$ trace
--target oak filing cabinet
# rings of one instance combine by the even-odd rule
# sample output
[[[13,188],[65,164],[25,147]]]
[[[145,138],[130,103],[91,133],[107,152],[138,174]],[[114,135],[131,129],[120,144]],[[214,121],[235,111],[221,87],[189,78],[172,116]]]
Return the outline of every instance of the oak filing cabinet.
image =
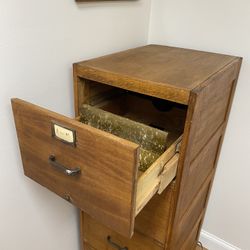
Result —
[[[232,56],[157,45],[149,45],[74,64],[75,119],[72,119],[18,99],[11,99],[25,175],[49,189],[81,209],[81,236],[84,249],[90,250],[161,250],[165,249],[178,250],[195,249],[203,220],[221,146],[241,64],[241,58]],[[99,124],[108,115],[125,122],[118,131],[126,130],[126,122],[132,120],[136,125],[140,124],[150,131],[155,129],[154,136],[167,134],[164,150],[144,170],[140,169],[144,147],[127,137],[110,132]],[[83,109],[87,106],[91,110],[101,113],[95,126],[85,121],[86,116]],[[148,142],[157,146],[157,140],[149,137]],[[129,133],[137,133],[137,128],[131,127]],[[144,132],[142,138],[147,137],[150,133]],[[92,112],[89,118],[93,118]]]

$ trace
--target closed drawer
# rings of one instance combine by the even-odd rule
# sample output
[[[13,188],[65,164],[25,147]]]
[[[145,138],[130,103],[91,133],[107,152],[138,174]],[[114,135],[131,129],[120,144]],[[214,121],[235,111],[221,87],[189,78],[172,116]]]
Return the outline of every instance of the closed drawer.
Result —
[[[131,239],[125,238],[113,231],[102,225],[87,215],[83,212],[81,212],[81,220],[82,230],[81,234],[82,243],[84,243],[84,249],[104,249],[110,249],[111,246],[107,240],[110,235],[112,240],[121,246],[130,246],[129,250],[130,249],[143,249],[149,245],[153,248],[156,248],[166,246],[168,243],[171,223],[172,219],[172,215],[174,211],[173,204],[173,199],[175,187],[175,182],[172,182],[164,191],[161,195],[155,195],[139,214],[136,218],[135,223],[135,233]]]
[[[145,172],[138,171],[139,157],[140,148],[138,144],[84,124],[77,119],[72,119],[18,99],[13,99],[12,104],[25,175],[49,189],[70,202],[103,224],[120,234],[130,238],[133,234],[135,218],[156,192],[161,193],[175,176],[179,155],[176,150],[181,140],[179,133],[173,135],[166,150]]]
[[[141,233],[135,232],[133,237],[130,239],[124,237],[111,230],[95,221],[95,220],[91,218],[87,215],[84,215],[83,222],[83,249],[108,250],[163,250],[165,245],[162,245],[150,238],[145,236]]]

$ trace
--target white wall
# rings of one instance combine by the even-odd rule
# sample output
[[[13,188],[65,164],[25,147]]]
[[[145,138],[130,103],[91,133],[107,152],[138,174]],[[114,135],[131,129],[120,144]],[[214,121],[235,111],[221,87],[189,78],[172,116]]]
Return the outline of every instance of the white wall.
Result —
[[[10,104],[10,97],[20,97],[66,115],[73,116],[72,63],[81,60],[136,46],[144,45],[147,41],[150,6],[150,0],[114,2],[107,2],[76,4],[74,0],[44,0],[40,1],[28,0],[0,0],[0,129],[1,133],[0,154],[1,169],[0,174],[0,250],[74,250],[79,249],[78,232],[77,210],[63,200],[27,178],[23,174],[22,169]]]
[[[148,43],[147,42],[150,6],[150,0],[89,3],[76,4],[73,0],[45,0],[41,1],[23,0],[0,1],[0,127],[2,142],[0,146],[0,158],[1,162],[0,185],[0,250],[58,250],[79,249],[77,211],[71,205],[27,178],[23,175],[9,99],[14,96],[20,97],[66,115],[73,116],[72,67],[73,62]],[[250,189],[250,153],[250,137],[249,127],[250,119],[250,97],[250,86],[247,72],[250,72],[250,2],[246,0],[236,1],[237,0],[205,1],[194,0],[186,1],[152,0],[152,4],[149,35],[149,43],[158,43],[243,56],[244,61],[232,110],[207,215],[203,229],[212,234],[242,249],[250,249],[250,239],[248,235],[250,231],[250,201],[249,197]],[[216,243],[210,250],[215,250]]]
[[[153,0],[152,3],[149,39],[150,43],[168,44],[171,45],[243,56],[244,58],[242,69],[233,105],[215,180],[203,229],[212,234],[244,250],[250,249],[250,197],[250,151],[250,97],[249,99],[250,87],[250,2],[247,0],[220,0],[201,1],[199,0],[176,0],[172,1],[168,0]],[[218,249],[236,249],[225,244],[220,248],[217,243]],[[214,245],[208,240],[207,244],[211,244],[211,250],[216,250]]]

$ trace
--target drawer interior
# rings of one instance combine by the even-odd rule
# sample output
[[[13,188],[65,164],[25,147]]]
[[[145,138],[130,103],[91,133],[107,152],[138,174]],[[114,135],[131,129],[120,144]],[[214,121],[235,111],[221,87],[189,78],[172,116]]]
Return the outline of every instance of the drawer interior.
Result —
[[[80,113],[79,120],[89,125],[114,134],[125,139],[130,140],[140,145],[140,155],[138,165],[136,205],[135,213],[138,214],[141,210],[158,190],[163,189],[174,179],[178,162],[178,147],[180,144],[183,132],[187,109],[187,106],[175,103],[150,96],[147,96],[92,81],[84,80],[84,93],[80,93],[84,97],[79,107]],[[143,143],[140,138],[133,138],[133,136],[141,136],[135,131],[138,130],[148,131],[150,135],[155,134],[147,141],[152,143],[156,141],[155,145],[147,147]],[[161,187],[161,176],[165,168],[166,172],[165,184]],[[113,128],[110,130],[111,123],[115,123]],[[120,127],[124,126],[124,130],[116,127]],[[128,134],[130,129],[133,135]],[[144,159],[145,151],[147,160]],[[153,148],[158,145],[157,149]]]
[[[81,96],[79,103],[80,108],[84,103],[110,112],[152,126],[169,132],[182,134],[183,132],[187,109],[186,105],[179,104],[165,100],[150,96],[148,96],[130,91],[125,90],[100,83],[94,82],[95,81],[84,80],[84,88],[81,90],[85,93],[79,93]]]
[[[168,132],[144,124],[122,116],[114,114],[92,106],[85,104],[81,107],[81,114],[80,121],[86,124],[96,128],[107,132],[117,136],[124,139],[134,142],[140,146],[139,155],[139,170],[144,173],[151,165],[154,162],[158,159],[160,155],[164,152],[167,147],[168,136]]]

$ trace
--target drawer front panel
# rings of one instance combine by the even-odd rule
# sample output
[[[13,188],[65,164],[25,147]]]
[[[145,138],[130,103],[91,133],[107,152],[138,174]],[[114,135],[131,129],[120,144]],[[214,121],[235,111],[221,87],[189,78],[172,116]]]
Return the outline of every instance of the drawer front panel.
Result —
[[[55,113],[18,99],[13,99],[12,104],[23,164],[25,174],[34,180],[72,203],[102,223],[123,235],[129,237],[133,234],[134,221],[135,199],[136,194],[135,187],[137,175],[138,157],[138,145],[86,125],[74,120]],[[67,129],[61,131],[63,137],[72,142],[72,136],[75,136],[75,145],[71,143],[65,143],[56,137],[52,128],[54,122]],[[61,136],[59,131],[56,136]],[[65,134],[68,130],[69,134]],[[73,130],[73,134],[69,133]]]
[[[87,215],[84,215],[83,222],[83,243],[84,247],[88,246],[92,246],[93,249],[101,250],[105,249],[106,250],[157,250],[163,250],[164,246],[151,239],[147,237],[142,234],[135,232],[134,236],[131,239],[125,238],[118,234],[112,231],[98,223]]]

